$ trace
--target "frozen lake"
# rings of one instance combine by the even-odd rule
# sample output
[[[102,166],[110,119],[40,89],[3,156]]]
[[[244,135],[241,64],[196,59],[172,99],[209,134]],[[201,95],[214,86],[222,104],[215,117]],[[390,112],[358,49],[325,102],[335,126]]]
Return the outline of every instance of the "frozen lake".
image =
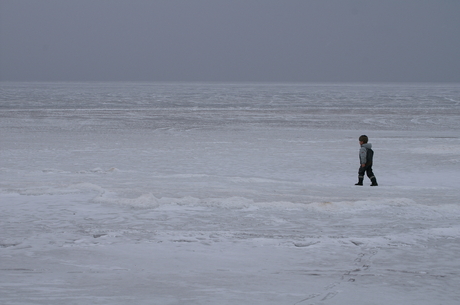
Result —
[[[74,83],[0,83],[0,304],[363,304],[460,304],[460,84],[262,84]],[[358,136],[368,134],[375,152],[374,170],[380,186],[371,188],[367,177],[363,187],[356,186],[358,165]]]

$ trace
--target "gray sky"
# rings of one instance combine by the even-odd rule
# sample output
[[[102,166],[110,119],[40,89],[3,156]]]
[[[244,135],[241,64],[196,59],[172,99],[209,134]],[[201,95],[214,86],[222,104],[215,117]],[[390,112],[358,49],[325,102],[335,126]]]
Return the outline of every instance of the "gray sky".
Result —
[[[0,81],[260,81],[303,82],[401,82],[460,82],[460,0],[192,0],[0,0]]]

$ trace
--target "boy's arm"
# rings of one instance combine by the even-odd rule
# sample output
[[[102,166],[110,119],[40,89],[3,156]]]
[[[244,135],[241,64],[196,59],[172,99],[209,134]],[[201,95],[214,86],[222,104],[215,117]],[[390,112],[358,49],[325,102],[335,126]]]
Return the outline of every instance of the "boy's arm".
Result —
[[[359,154],[361,166],[364,167],[365,167],[365,166],[367,162],[367,149],[365,147],[361,147]]]

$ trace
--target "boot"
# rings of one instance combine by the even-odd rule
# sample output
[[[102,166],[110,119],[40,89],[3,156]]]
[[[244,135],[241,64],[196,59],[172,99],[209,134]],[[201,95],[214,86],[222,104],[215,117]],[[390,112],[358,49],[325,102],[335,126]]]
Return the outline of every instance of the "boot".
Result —
[[[375,177],[372,177],[371,180],[372,183],[371,186],[378,186],[378,185],[377,181]]]
[[[362,186],[363,184],[363,178],[359,178],[358,184],[357,182],[355,185]]]

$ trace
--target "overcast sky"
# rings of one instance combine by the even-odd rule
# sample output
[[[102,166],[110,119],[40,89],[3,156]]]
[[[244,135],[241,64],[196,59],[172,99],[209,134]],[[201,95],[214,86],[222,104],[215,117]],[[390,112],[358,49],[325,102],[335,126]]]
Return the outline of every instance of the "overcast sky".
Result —
[[[454,0],[44,0],[0,0],[0,80],[5,81],[225,81],[334,82],[460,82],[460,0]]]

